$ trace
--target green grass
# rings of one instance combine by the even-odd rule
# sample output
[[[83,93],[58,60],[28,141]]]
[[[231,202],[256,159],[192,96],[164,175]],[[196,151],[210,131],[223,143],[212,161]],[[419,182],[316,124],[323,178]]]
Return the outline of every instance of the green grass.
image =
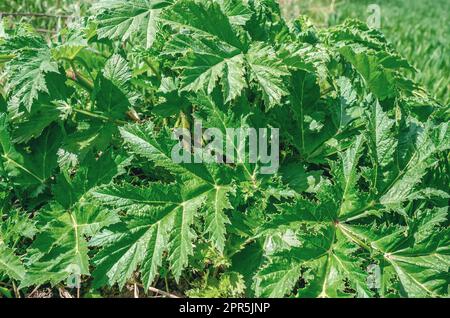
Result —
[[[331,25],[341,22],[347,18],[356,18],[366,21],[369,14],[367,10],[369,4],[376,3],[381,7],[381,28],[383,32],[396,49],[416,67],[418,71],[415,77],[416,81],[427,88],[430,93],[444,104],[450,104],[450,83],[449,79],[450,69],[450,20],[450,0],[435,0],[428,2],[421,0],[338,0],[334,3],[330,0],[280,0],[286,16],[292,18],[299,14],[308,14],[318,25]]]
[[[20,22],[30,24],[37,30],[42,33],[46,33],[50,34],[55,32],[59,27],[63,27],[67,21],[65,18],[58,18],[58,16],[62,16],[85,15],[90,5],[94,0],[0,0],[0,12],[2,13],[31,14],[35,13],[49,15],[44,17],[38,16],[26,15],[10,16],[5,14],[5,21],[9,26],[14,25]]]

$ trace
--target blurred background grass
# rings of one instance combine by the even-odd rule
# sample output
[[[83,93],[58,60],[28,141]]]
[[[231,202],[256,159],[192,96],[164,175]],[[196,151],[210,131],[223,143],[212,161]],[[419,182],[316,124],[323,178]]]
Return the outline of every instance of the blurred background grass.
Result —
[[[450,0],[434,0],[430,1],[418,0],[279,0],[285,17],[289,19],[295,18],[300,14],[307,14],[319,26],[331,26],[341,22],[348,18],[356,18],[366,21],[369,15],[368,8],[369,4],[377,4],[381,9],[381,29],[393,46],[418,69],[415,80],[427,88],[432,95],[444,104],[450,104]],[[0,0],[0,12],[9,13],[13,12],[18,13],[44,13],[57,16],[81,16],[86,15],[90,5],[94,0]],[[65,17],[39,17],[17,16],[8,19],[13,23],[21,21],[32,23],[41,32],[51,34],[68,21]]]
[[[435,0],[431,1],[417,0],[296,0],[281,0],[282,8],[285,16],[290,19],[302,14],[310,16],[320,26],[330,26],[342,22],[347,18],[356,18],[366,21],[370,14],[368,10],[369,5],[376,4],[381,8],[381,29],[393,46],[418,69],[415,79],[419,83],[428,88],[428,91],[444,104],[450,104],[450,0]]]

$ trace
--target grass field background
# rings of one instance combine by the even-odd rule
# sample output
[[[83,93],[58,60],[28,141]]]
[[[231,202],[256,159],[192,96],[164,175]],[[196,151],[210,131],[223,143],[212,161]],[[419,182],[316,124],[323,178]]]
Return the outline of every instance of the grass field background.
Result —
[[[305,14],[309,16],[319,25],[328,26],[343,22],[346,18],[356,18],[366,21],[369,15],[368,8],[370,4],[377,4],[381,9],[381,29],[393,46],[417,68],[416,80],[430,91],[440,101],[445,104],[450,104],[450,0],[435,0],[431,1],[415,0],[321,0],[280,0],[286,18],[293,19],[300,14]]]

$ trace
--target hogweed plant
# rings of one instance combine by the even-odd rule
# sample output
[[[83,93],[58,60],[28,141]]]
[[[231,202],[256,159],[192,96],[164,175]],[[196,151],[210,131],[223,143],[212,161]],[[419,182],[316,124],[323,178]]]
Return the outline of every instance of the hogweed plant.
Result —
[[[5,78],[0,99],[1,204],[0,233],[0,281],[18,286],[15,293],[26,295],[39,286],[62,286],[78,288],[81,295],[118,293],[131,283],[146,293],[152,287],[195,297],[443,297],[448,295],[450,254],[448,203],[450,133],[448,107],[441,105],[409,77],[416,70],[394,50],[379,31],[353,19],[335,27],[317,30],[303,15],[289,23],[282,19],[276,0],[111,0],[95,2],[91,17],[83,19],[77,27],[63,29],[50,44],[26,24],[8,30],[0,42],[0,60]]]

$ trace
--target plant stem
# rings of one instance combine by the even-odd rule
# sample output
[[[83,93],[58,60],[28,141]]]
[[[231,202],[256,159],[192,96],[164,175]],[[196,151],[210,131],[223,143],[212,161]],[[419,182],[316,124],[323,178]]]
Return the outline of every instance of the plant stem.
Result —
[[[89,92],[92,92],[94,86],[93,82],[85,77],[79,72],[77,70],[75,65],[72,61],[68,62],[70,63],[71,69],[67,70],[66,72],[66,76],[73,81]]]
[[[71,18],[71,16],[65,15],[55,15],[43,13],[34,13],[8,12],[0,12],[0,16],[4,16],[21,17],[34,17],[53,18],[62,18],[66,19]]]
[[[148,287],[148,290],[154,293],[160,294],[170,298],[180,298],[180,297],[165,291],[158,289],[154,287]],[[140,283],[136,283],[139,287],[144,288],[145,291],[145,287]]]
[[[21,298],[21,297],[20,293],[15,284],[13,280],[12,283],[13,288],[16,298]]]
[[[159,80],[161,80],[161,75],[158,69],[154,66],[152,62],[147,59],[144,59],[145,64],[146,64],[158,79]]]
[[[94,118],[110,122],[113,122],[119,125],[124,125],[128,123],[125,121],[118,120],[109,118],[105,116],[91,112],[91,111],[75,108],[72,110],[74,111],[81,114]]]
[[[11,54],[2,54],[4,55],[0,55],[0,63],[4,63],[8,62],[16,57],[15,55]]]

